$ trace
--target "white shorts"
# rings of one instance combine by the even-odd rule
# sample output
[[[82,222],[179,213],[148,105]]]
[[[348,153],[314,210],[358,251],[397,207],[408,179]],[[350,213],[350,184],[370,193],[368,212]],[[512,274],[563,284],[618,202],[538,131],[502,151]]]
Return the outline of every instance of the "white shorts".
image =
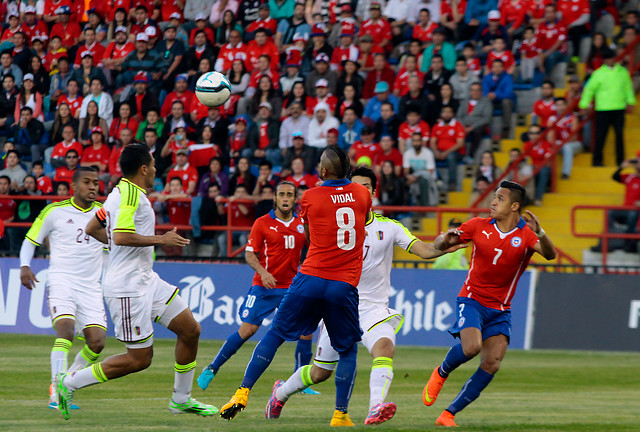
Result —
[[[57,283],[53,284],[49,283],[48,288],[48,305],[53,326],[60,319],[73,319],[75,322],[75,332],[79,334],[87,327],[98,327],[106,330],[107,324],[103,298],[101,290],[91,291],[82,291],[75,289],[70,285]]]
[[[383,338],[387,338],[391,340],[395,346],[396,339],[395,335],[400,330],[404,319],[402,315],[393,309],[378,305],[361,305],[361,309],[359,310],[360,324],[364,332],[362,338],[362,342],[369,352],[370,352],[377,341]],[[322,322],[318,338],[316,354],[314,360],[314,364],[322,369],[333,370],[336,368],[339,358],[339,354],[333,349],[328,333]]]
[[[149,286],[145,289],[147,294],[139,297],[104,297],[112,318],[116,338],[126,344],[127,348],[136,349],[148,348],[153,345],[153,321],[167,327],[174,318],[187,308],[186,302],[178,295],[178,288],[164,281],[156,275],[151,280]]]

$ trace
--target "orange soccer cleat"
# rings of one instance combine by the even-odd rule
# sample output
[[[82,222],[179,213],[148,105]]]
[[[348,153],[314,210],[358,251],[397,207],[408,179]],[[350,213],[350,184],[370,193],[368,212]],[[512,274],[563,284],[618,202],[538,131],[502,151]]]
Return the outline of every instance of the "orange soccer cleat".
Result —
[[[441,415],[437,418],[436,423],[437,426],[452,427],[458,427],[458,426],[454,421],[454,415],[450,413],[451,412],[445,410]]]
[[[431,375],[429,380],[425,386],[423,392],[423,401],[426,406],[430,406],[434,404],[447,378],[442,378],[438,371],[439,367],[438,365],[433,371]]]

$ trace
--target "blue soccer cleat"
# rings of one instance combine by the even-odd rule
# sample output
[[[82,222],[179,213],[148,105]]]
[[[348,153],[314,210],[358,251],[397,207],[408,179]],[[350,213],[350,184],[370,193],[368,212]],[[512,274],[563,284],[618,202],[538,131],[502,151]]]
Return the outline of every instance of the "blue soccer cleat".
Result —
[[[300,394],[309,395],[320,395],[321,393],[312,389],[313,388],[308,387],[306,388],[300,392]]]
[[[211,382],[215,376],[215,374],[211,368],[210,370],[210,366],[206,366],[203,370],[197,379],[197,382],[199,386],[202,390],[206,390]]]

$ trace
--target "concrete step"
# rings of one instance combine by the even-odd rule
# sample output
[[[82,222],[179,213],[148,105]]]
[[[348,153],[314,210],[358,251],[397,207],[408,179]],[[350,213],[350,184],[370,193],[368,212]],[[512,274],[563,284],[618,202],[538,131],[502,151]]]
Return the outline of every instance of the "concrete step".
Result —
[[[569,181],[562,181],[557,183],[557,193],[564,194],[596,194],[605,195],[610,194],[618,196],[618,197],[624,194],[624,187],[622,184],[612,181],[592,181],[588,180],[582,181],[573,179]]]
[[[590,194],[588,191],[583,193],[548,193],[543,196],[543,207],[564,207],[568,209],[574,206],[581,205],[618,205],[622,202],[622,197],[621,193],[617,195],[615,194]]]

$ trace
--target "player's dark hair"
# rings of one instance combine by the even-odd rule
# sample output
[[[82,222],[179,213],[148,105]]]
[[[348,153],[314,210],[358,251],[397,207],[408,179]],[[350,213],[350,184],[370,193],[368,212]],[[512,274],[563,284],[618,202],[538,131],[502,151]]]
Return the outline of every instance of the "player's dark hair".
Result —
[[[294,189],[294,197],[295,197],[297,193],[297,189],[298,189],[294,183],[290,181],[282,181],[278,183],[275,188],[275,193],[277,194],[278,189],[282,186],[292,186]],[[264,186],[266,187],[267,186],[272,187],[268,184]]]
[[[73,175],[72,180],[74,182],[78,182],[84,173],[90,172],[95,173],[97,174],[98,170],[96,168],[92,166],[93,167],[79,166],[75,171]]]
[[[377,186],[377,177],[373,170],[365,166],[361,166],[356,168],[356,169],[352,171],[351,178],[357,176],[366,177],[370,179],[372,188],[375,193]]]
[[[350,168],[350,159],[348,155],[340,147],[336,146],[332,146],[326,148],[323,152],[333,162],[333,166],[336,171],[333,174],[340,179],[346,178],[349,172]],[[340,162],[338,167],[335,162]],[[337,161],[335,160],[337,157]]]
[[[518,202],[520,206],[524,205],[524,201],[526,196],[526,191],[524,187],[516,182],[504,180],[500,184],[500,188],[504,188],[509,190],[509,196],[512,203]]]
[[[119,161],[122,172],[124,177],[134,177],[142,166],[148,166],[153,160],[148,147],[149,146],[135,143],[136,144],[131,144],[123,148]]]

